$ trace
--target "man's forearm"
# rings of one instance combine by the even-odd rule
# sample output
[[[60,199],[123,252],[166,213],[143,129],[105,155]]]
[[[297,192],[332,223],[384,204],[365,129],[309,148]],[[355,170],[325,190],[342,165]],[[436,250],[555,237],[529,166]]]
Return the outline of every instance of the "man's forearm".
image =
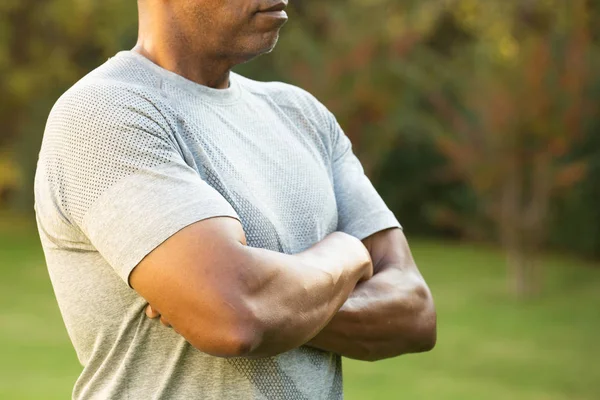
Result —
[[[351,358],[370,361],[392,357],[407,353],[426,351],[433,347],[435,340],[429,332],[434,314],[430,308],[429,293],[414,277],[404,276],[396,270],[389,270],[378,274],[369,281],[359,284],[353,293],[327,326],[314,338],[308,343],[310,346],[329,351]]]
[[[264,277],[267,281],[258,284],[248,301],[253,304],[262,337],[257,346],[245,356],[252,357],[261,357],[275,355],[299,346],[321,331],[347,299],[359,280],[370,277],[372,269],[370,258],[367,249],[348,251],[349,237],[340,237],[338,233],[328,238],[302,253],[292,256],[275,253],[266,254],[264,250],[248,248],[253,253],[257,263],[269,263],[285,268],[272,271],[272,275]],[[358,240],[353,246],[363,246]]]
[[[396,251],[386,251],[386,255],[382,257],[382,248],[371,249],[378,266],[378,272],[368,281],[360,283],[328,325],[314,338],[307,345],[340,354],[347,357],[363,360],[375,360],[397,356],[401,354],[426,351],[435,345],[435,312],[430,292],[417,269],[411,265],[413,261],[407,246],[404,250],[403,235],[398,232],[388,232],[388,236],[394,238],[391,242]]]

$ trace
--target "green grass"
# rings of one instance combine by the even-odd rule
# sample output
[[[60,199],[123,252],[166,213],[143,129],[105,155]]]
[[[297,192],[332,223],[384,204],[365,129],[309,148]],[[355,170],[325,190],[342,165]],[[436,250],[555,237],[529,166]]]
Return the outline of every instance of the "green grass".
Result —
[[[592,400],[600,397],[600,268],[565,257],[552,256],[545,259],[545,290],[537,299],[518,303],[507,294],[502,255],[497,249],[417,240],[413,245],[415,256],[435,295],[439,318],[438,346],[432,353],[407,356],[376,363],[367,363],[345,360],[344,371],[347,400],[380,399],[439,399]],[[31,226],[2,218],[0,232],[0,399],[67,399],[80,368],[68,338],[53,295],[36,235]]]

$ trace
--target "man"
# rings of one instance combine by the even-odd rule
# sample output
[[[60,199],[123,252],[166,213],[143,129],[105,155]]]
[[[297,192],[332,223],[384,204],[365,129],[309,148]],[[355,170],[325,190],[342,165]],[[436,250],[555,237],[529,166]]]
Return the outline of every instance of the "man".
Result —
[[[281,0],[139,0],[139,40],[133,51],[122,52],[81,80],[58,101],[49,117],[36,174],[36,214],[49,271],[65,324],[84,369],[72,393],[78,399],[342,399],[341,356],[371,361],[431,349],[435,342],[435,312],[429,290],[414,263],[399,224],[373,188],[334,117],[310,94],[287,84],[255,82],[230,72],[232,67],[272,50],[287,16]]]

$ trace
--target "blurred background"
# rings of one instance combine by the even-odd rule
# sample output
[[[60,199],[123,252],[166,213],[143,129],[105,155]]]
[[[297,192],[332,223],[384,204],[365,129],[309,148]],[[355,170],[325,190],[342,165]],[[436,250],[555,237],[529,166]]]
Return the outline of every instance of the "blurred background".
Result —
[[[237,68],[238,72],[258,80],[279,80],[295,84],[313,93],[332,110],[351,139],[368,175],[404,226],[421,269],[433,290],[439,313],[439,342],[434,352],[373,363],[345,360],[346,399],[476,399],[581,400],[600,399],[600,174],[600,0],[290,0],[290,19],[274,52]],[[46,118],[54,102],[72,84],[120,50],[133,48],[136,37],[136,2],[119,0],[0,0],[0,399],[67,399],[80,368],[64,328],[48,277],[34,223],[32,182]]]

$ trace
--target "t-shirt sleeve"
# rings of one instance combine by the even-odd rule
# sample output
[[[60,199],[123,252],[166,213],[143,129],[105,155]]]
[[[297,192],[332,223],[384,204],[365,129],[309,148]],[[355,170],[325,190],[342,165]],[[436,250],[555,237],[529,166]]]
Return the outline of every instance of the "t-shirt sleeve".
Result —
[[[50,184],[57,208],[88,238],[90,243],[127,283],[131,272],[144,257],[168,238],[183,228],[200,220],[220,216],[239,218],[230,204],[213,188],[204,181],[198,172],[187,163],[174,135],[169,110],[156,104],[150,96],[132,92],[128,89],[111,88],[104,85],[92,85],[65,96],[53,109],[47,126],[38,168],[45,172],[45,178]]]
[[[334,187],[338,210],[338,230],[354,236],[361,240],[379,231],[391,228],[402,228],[391,210],[386,205],[366,175],[362,166],[352,149],[352,144],[332,114],[328,112],[329,121],[332,134],[332,164]]]

